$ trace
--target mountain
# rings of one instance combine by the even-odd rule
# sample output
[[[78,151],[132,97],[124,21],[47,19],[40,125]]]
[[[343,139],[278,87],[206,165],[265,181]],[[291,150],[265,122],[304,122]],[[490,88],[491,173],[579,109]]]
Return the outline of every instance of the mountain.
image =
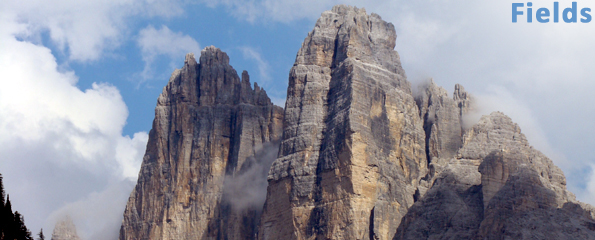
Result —
[[[427,172],[424,129],[414,97],[401,65],[398,53],[394,51],[396,36],[393,24],[383,21],[377,14],[367,15],[365,10],[338,5],[331,11],[324,12],[302,45],[290,74],[285,113],[284,133],[280,148],[279,158],[274,162],[268,177],[269,185],[260,234],[260,239],[299,239],[313,237],[327,239],[354,239],[375,237],[386,239],[392,236],[409,207],[414,203],[414,195],[420,180]]]
[[[266,187],[266,180],[262,180],[262,200],[238,198],[235,192],[225,191],[225,187],[242,189],[242,185],[225,183],[237,178],[248,178],[260,169],[254,167],[262,165],[261,159],[255,159],[263,149],[277,149],[283,119],[282,108],[272,104],[265,91],[255,83],[253,89],[247,72],[243,72],[241,81],[236,71],[229,65],[229,57],[217,47],[207,47],[202,51],[198,64],[193,54],[187,54],[183,69],[175,70],[159,98],[155,112],[155,117],[137,183],[127,203],[119,239],[199,239],[214,238],[243,239],[255,236]],[[264,144],[273,145],[266,148]]]
[[[69,216],[66,216],[58,222],[55,226],[52,235],[51,240],[80,240],[80,238],[77,233],[76,228],[72,220]]]
[[[567,188],[564,174],[551,160],[530,145],[517,124],[500,111],[484,116],[477,123],[469,122],[465,116],[477,110],[472,96],[460,85],[456,85],[451,98],[445,89],[430,81],[413,90],[401,65],[399,54],[395,51],[396,37],[394,26],[377,15],[355,7],[340,5],[323,13],[304,41],[290,72],[285,109],[275,107],[260,87],[251,88],[247,73],[243,72],[241,81],[229,63],[227,55],[212,46],[202,51],[199,63],[189,54],[182,69],[174,72],[158,101],[155,117],[137,185],[133,191],[125,210],[120,239],[455,239],[595,239],[595,207],[579,202]]]

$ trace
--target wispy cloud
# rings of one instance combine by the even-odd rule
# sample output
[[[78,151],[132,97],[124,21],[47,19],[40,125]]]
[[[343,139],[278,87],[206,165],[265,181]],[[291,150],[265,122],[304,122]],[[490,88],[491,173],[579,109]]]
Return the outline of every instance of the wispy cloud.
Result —
[[[98,60],[108,52],[118,47],[126,38],[127,31],[129,26],[126,21],[133,16],[157,16],[170,17],[184,13],[181,1],[175,0],[87,0],[83,1],[71,0],[40,1],[35,0],[24,0],[20,1],[3,1],[0,13],[6,19],[10,18],[10,21],[26,23],[26,31],[21,31],[20,36],[29,39],[35,39],[42,33],[47,31],[52,42],[68,56],[70,60],[83,61]]]
[[[260,81],[263,85],[267,83],[271,79],[270,74],[270,67],[268,63],[263,57],[262,58],[261,52],[251,47],[246,46],[238,48],[242,51],[242,53],[244,58],[248,60],[253,60],[257,66],[259,75],[260,75]]]
[[[191,52],[196,54],[200,53],[200,46],[198,42],[191,37],[180,32],[174,32],[164,25],[157,29],[150,25],[140,31],[137,39],[137,43],[141,50],[142,57],[145,64],[143,71],[140,74],[141,80],[139,84],[149,79],[154,78],[154,72],[153,67],[155,60],[159,57],[165,56],[170,59],[170,65],[174,66],[172,61],[176,60],[183,59],[184,55]]]

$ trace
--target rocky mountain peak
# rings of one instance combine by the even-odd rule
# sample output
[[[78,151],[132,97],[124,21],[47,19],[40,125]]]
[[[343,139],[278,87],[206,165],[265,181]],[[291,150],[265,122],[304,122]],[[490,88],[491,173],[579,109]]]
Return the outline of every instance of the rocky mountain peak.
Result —
[[[514,123],[511,118],[500,112],[494,112],[489,115],[482,116],[478,123],[466,132],[463,138],[463,146],[459,152],[457,158],[476,159],[482,159],[489,155],[492,152],[496,150],[510,151],[521,148],[528,148],[530,147],[524,134],[522,133],[518,124]]]
[[[54,240],[80,240],[80,238],[77,233],[76,228],[70,216],[66,216],[57,222],[54,228],[51,239]]]
[[[567,190],[564,174],[549,158],[530,146],[520,127],[502,112],[494,112],[483,117],[472,128],[465,132],[462,145],[455,157],[441,163],[433,163],[434,171],[430,187],[409,210],[398,229],[394,239],[424,239],[433,238],[478,239],[525,239],[535,237],[542,239],[594,239],[587,232],[595,231],[592,207],[576,201],[574,195]],[[572,217],[574,223],[561,221]]]
[[[396,33],[393,25],[375,14],[368,15],[364,9],[343,5],[337,5],[330,11],[323,12],[321,16],[316,23],[314,29],[309,33],[297,55],[295,64],[307,65],[334,68],[343,63],[349,64],[353,61],[364,63],[363,68],[377,68],[379,74],[397,75],[386,83],[405,91],[410,91],[410,84],[406,80],[405,73],[401,67],[399,55],[394,49],[396,41]]]
[[[263,197],[244,198],[231,194],[223,194],[230,189],[246,189],[264,193],[263,184],[243,185],[235,182],[245,179],[255,179],[259,182],[266,182],[266,172],[260,169],[268,169],[270,163],[260,149],[276,148],[280,138],[283,119],[282,108],[272,104],[265,91],[255,85],[254,89],[250,86],[248,73],[244,70],[241,82],[237,73],[229,63],[228,55],[216,47],[210,46],[203,50],[197,64],[193,54],[188,54],[181,69],[175,70],[159,98],[155,111],[155,116],[137,184],[128,201],[120,233],[120,239],[248,239],[255,235],[259,219]]]
[[[184,65],[189,65],[196,66],[197,64],[196,60],[195,59],[194,53],[187,53],[185,57]]]
[[[230,65],[228,55],[213,46],[205,47],[197,63],[193,54],[188,54],[181,69],[175,70],[159,98],[138,182],[127,203],[119,239],[440,239],[595,239],[595,208],[577,201],[567,189],[564,174],[549,158],[531,146],[519,126],[503,113],[494,112],[463,129],[464,116],[474,110],[474,97],[457,83],[452,96],[432,80],[421,85],[414,95],[395,50],[396,36],[394,26],[377,15],[355,7],[339,5],[323,13],[303,42],[290,73],[285,109],[273,105],[264,90],[255,83],[253,88],[247,71],[243,71],[240,77]]]
[[[362,236],[386,239],[391,237],[407,207],[414,203],[414,194],[420,178],[426,175],[427,165],[425,150],[423,125],[408,81],[401,65],[398,53],[394,50],[396,35],[392,24],[384,21],[376,14],[368,15],[365,10],[354,7],[339,5],[321,15],[314,28],[305,39],[290,72],[285,113],[284,133],[277,159],[273,164],[269,173],[269,186],[259,234],[259,239],[298,239],[309,238],[332,239],[358,239]]]
[[[204,48],[201,52],[200,59],[200,63],[202,64],[214,66],[221,65],[226,66],[224,65],[229,65],[229,58],[227,54],[218,48],[214,46],[209,46]]]
[[[416,102],[420,111],[420,116],[424,122],[424,129],[426,136],[426,153],[429,164],[436,158],[448,159],[454,155],[461,146],[462,133],[461,122],[461,111],[457,103],[457,97],[449,98],[448,93],[445,89],[439,86],[431,79],[427,83],[420,85],[416,98]],[[455,96],[458,88],[455,87]]]

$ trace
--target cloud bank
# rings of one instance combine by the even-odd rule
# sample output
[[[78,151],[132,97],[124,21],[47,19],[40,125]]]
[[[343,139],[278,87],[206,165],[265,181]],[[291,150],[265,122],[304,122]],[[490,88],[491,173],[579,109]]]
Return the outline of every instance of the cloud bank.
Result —
[[[126,5],[133,7],[138,2],[70,1],[59,1],[55,2],[39,1],[13,2],[3,1],[0,10],[0,122],[0,172],[4,175],[6,191],[11,195],[14,208],[24,215],[27,226],[35,233],[42,227],[47,231],[53,229],[54,220],[64,214],[75,216],[85,213],[85,221],[78,221],[81,236],[86,239],[106,239],[100,235],[103,231],[117,233],[125,203],[136,180],[148,136],[145,132],[138,132],[131,136],[123,136],[122,131],[128,116],[128,110],[117,88],[107,83],[93,83],[89,89],[82,90],[77,87],[78,78],[75,73],[60,67],[50,49],[40,44],[41,33],[47,32],[52,42],[65,52],[70,60],[77,61],[95,60],[117,45],[125,28],[120,22],[125,18]]]

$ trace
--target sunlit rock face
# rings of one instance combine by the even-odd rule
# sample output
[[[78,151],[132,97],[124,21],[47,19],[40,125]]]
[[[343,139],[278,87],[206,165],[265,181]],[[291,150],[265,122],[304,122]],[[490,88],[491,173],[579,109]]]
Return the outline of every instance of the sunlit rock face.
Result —
[[[285,110],[273,105],[264,91],[256,85],[252,88],[246,71],[240,78],[232,67],[226,54],[213,47],[206,47],[197,63],[192,55],[188,55],[183,68],[175,71],[158,100],[155,117],[137,185],[127,204],[119,239],[371,239],[595,239],[595,208],[576,201],[574,195],[566,189],[565,175],[551,160],[530,145],[519,126],[503,113],[497,112],[484,116],[477,123],[465,122],[465,115],[475,111],[474,97],[457,84],[452,95],[431,80],[412,91],[395,48],[396,34],[394,27],[379,16],[354,7],[340,5],[323,13],[304,41],[290,72]]]
[[[251,203],[235,206],[239,199],[225,199],[225,181],[243,173],[251,165],[259,164],[260,159],[254,158],[266,144],[273,144],[281,138],[282,108],[273,105],[265,92],[256,83],[252,89],[248,74],[244,72],[241,79],[230,65],[228,55],[214,47],[207,47],[202,51],[198,64],[192,54],[187,55],[183,68],[175,71],[158,99],[154,120],[138,180],[127,204],[120,233],[120,239],[207,239],[211,238],[226,239],[247,239],[255,236],[264,199],[264,193],[260,203]],[[264,182],[267,171],[261,174]]]
[[[309,33],[297,55],[294,65],[290,72],[286,104],[284,130],[278,158],[273,164],[269,173],[269,186],[259,234],[259,239],[347,239],[392,238],[402,218],[414,201],[414,195],[420,180],[428,172],[425,148],[425,134],[417,105],[411,93],[411,87],[401,66],[399,55],[394,49],[396,38],[394,26],[375,14],[368,15],[365,10],[341,5],[323,13],[313,31]]]

